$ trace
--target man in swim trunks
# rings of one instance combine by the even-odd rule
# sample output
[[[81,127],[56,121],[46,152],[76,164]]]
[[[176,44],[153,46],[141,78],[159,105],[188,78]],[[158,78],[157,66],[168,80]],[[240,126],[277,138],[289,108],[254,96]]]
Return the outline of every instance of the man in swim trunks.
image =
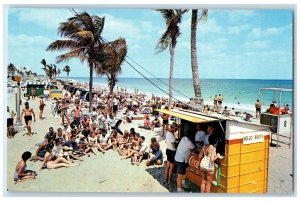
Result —
[[[80,104],[76,104],[76,106],[72,111],[74,119],[74,121],[78,122],[79,125],[80,123],[80,117],[82,113],[82,111],[79,105]]]
[[[218,99],[218,109],[219,111],[222,107],[223,97],[222,98],[221,94],[219,94]]]
[[[32,114],[34,118],[33,119],[34,123],[36,121],[35,114],[33,108],[31,108],[29,107],[29,103],[27,102],[25,102],[25,108],[23,108],[21,115],[20,122],[22,122],[22,117],[24,113],[24,118],[28,133],[29,136],[32,136],[31,130]]]
[[[39,119],[42,120],[43,108],[44,110],[45,104],[43,98],[45,97],[41,96],[40,95],[39,108],[40,112],[39,115]]]
[[[259,118],[261,113],[261,104],[258,99],[256,103],[255,102],[256,114],[256,118]]]

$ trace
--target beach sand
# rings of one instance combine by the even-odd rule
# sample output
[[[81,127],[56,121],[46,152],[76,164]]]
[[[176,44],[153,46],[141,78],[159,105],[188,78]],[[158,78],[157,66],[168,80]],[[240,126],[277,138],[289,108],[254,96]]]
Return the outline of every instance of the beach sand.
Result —
[[[54,126],[55,131],[58,127],[62,127],[60,118],[54,118],[50,112],[50,101],[45,101],[46,105],[44,112],[45,119],[41,120],[38,119],[38,97],[34,100],[30,100],[30,106],[34,109],[37,119],[32,125],[32,130],[37,133],[30,137],[26,135],[24,137],[25,130],[18,133],[11,139],[5,139],[7,144],[7,171],[6,169],[7,188],[9,192],[106,192],[114,193],[119,192],[164,193],[176,191],[176,177],[173,178],[174,183],[169,191],[163,184],[164,178],[164,169],[163,165],[159,166],[145,167],[145,161],[139,166],[131,165],[130,160],[120,160],[119,154],[110,150],[103,154],[101,154],[97,157],[91,154],[91,157],[84,156],[82,162],[76,161],[73,162],[81,164],[77,167],[63,168],[50,170],[46,169],[40,170],[41,162],[28,161],[27,165],[29,169],[37,171],[38,177],[34,180],[14,184],[13,175],[17,162],[21,159],[21,155],[25,151],[35,152],[37,148],[36,143],[43,141],[45,134],[50,126]],[[269,171],[268,182],[268,193],[291,195],[293,191],[293,145],[290,149],[285,144],[278,148],[270,147]],[[132,127],[139,133],[145,137],[147,142],[150,142],[150,138],[154,136],[158,138],[158,134],[138,128],[138,124],[142,124],[142,120],[135,120],[130,124],[121,124],[121,130],[129,129]],[[160,141],[161,149],[165,152],[166,146],[164,141]],[[192,192],[200,192],[197,187],[191,185]],[[166,156],[164,153],[164,161],[166,161]]]

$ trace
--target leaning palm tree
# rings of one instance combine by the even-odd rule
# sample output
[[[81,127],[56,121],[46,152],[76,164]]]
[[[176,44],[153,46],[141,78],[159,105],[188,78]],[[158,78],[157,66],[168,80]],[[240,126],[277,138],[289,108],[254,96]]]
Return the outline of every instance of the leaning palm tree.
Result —
[[[106,75],[108,79],[108,85],[110,90],[110,94],[112,94],[115,86],[118,80],[117,81],[117,76],[121,71],[121,66],[125,59],[125,57],[127,53],[127,49],[126,40],[122,38],[120,38],[112,42],[109,42],[103,45],[97,57],[98,66],[99,67],[95,69],[98,75]]]
[[[70,66],[66,65],[63,69],[63,71],[67,73],[67,80],[69,75],[69,74],[71,70]]]
[[[196,39],[196,37],[197,23],[202,20],[206,20],[208,15],[208,11],[207,9],[203,9],[200,17],[198,20],[198,10],[192,10],[191,27],[191,63],[193,80],[193,84],[195,96],[196,97],[201,99],[201,106],[203,101],[203,100],[201,97],[201,91],[199,75],[197,59]]]
[[[72,58],[79,58],[81,62],[86,61],[90,69],[89,76],[89,102],[90,100],[89,109],[91,112],[92,108],[92,103],[91,105],[92,97],[93,75],[93,71],[96,66],[95,58],[96,50],[100,46],[101,42],[101,35],[104,25],[104,19],[97,16],[92,16],[85,12],[78,14],[76,12],[75,16],[70,18],[65,22],[60,23],[58,30],[61,36],[65,37],[66,39],[57,40],[53,42],[48,46],[47,51],[55,51],[68,50],[70,51],[61,55],[57,56],[57,63],[67,61]]]
[[[160,9],[156,10],[159,11],[162,15],[165,20],[166,28],[166,29],[160,38],[160,39],[156,47],[158,50],[157,54],[158,53],[163,51],[167,48],[169,48],[170,54],[170,67],[169,86],[169,108],[171,108],[172,102],[172,98],[173,94],[172,90],[173,86],[173,75],[174,57],[177,40],[180,34],[179,24],[181,23],[182,17],[185,12],[187,12],[187,10],[174,9]]]

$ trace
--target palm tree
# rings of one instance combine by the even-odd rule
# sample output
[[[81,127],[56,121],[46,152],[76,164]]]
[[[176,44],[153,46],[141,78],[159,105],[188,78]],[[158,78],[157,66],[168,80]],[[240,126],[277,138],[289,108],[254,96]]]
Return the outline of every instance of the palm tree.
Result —
[[[57,71],[57,67],[54,63],[53,66],[53,75],[56,80]]]
[[[14,64],[10,63],[7,67],[7,71],[8,77],[10,74],[14,74],[17,69]]]
[[[47,69],[47,64],[45,59],[42,59],[41,62],[42,66],[43,64],[42,71],[43,69],[46,75],[47,76],[48,76]]]
[[[61,75],[61,71],[58,67],[57,72],[58,73],[56,73],[59,78],[60,73]]]
[[[66,65],[63,69],[63,71],[67,73],[67,79],[69,75],[69,73],[71,70],[70,66]]]
[[[122,38],[120,38],[112,42],[109,42],[103,45],[102,50],[100,54],[97,58],[99,58],[97,61],[99,62],[98,66],[99,67],[95,69],[98,75],[106,75],[108,79],[108,85],[110,90],[110,94],[112,94],[115,86],[118,80],[117,81],[117,76],[121,71],[121,66],[125,59],[125,57],[127,53],[127,49],[126,40]]]
[[[201,91],[199,75],[197,59],[196,39],[196,36],[197,22],[201,20],[206,20],[208,15],[208,10],[206,9],[205,8],[202,12],[201,16],[198,20],[198,10],[192,10],[191,27],[191,63],[193,80],[193,84],[195,96],[196,97],[201,99],[201,105],[203,101],[203,100],[201,97]]]
[[[166,25],[166,29],[160,38],[156,48],[158,51],[157,53],[164,51],[165,49],[169,47],[170,55],[170,67],[169,86],[169,108],[171,108],[173,92],[172,93],[173,83],[173,75],[174,57],[177,40],[180,34],[179,24],[181,23],[182,17],[185,12],[187,12],[187,10],[174,9],[160,9],[156,10],[159,11],[162,15],[165,20]]]
[[[76,12],[75,16],[70,18],[65,22],[60,23],[58,31],[61,35],[68,39],[63,39],[54,41],[48,46],[47,51],[55,51],[68,50],[70,51],[61,55],[57,56],[57,64],[63,61],[67,61],[72,58],[79,58],[81,62],[87,62],[90,69],[89,76],[89,102],[90,100],[89,109],[91,113],[92,107],[92,103],[91,105],[92,97],[93,75],[93,71],[96,66],[95,55],[100,46],[101,42],[101,35],[104,25],[104,19],[97,16],[92,16],[85,12],[78,14]]]

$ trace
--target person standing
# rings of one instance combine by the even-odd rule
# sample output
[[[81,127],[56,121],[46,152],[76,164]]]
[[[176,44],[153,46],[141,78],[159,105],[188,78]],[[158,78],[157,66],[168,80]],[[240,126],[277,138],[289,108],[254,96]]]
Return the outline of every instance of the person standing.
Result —
[[[69,118],[67,114],[68,105],[65,100],[66,99],[63,99],[60,105],[61,114],[62,120],[62,125],[64,125],[64,118],[68,119],[67,120],[68,126],[70,123],[70,122]]]
[[[189,165],[188,162],[190,154],[190,151],[195,148],[195,146],[192,142],[192,134],[191,130],[188,130],[187,132],[187,136],[184,136],[180,141],[176,151],[175,157],[175,161],[177,168],[178,175],[177,178],[177,192],[181,192],[182,191],[182,187],[185,188],[187,187],[185,183],[186,173],[186,169]]]
[[[31,90],[32,99],[35,99],[36,89],[35,91],[34,87],[32,87]]]
[[[218,106],[217,108],[218,101],[218,97],[216,94],[213,100],[213,106],[214,104],[213,109],[214,111],[217,110]]]
[[[30,136],[32,136],[31,128],[32,118],[33,115],[33,119],[34,123],[36,121],[35,114],[33,108],[31,108],[29,107],[29,103],[27,102],[25,102],[25,108],[23,108],[21,115],[20,122],[22,122],[22,117],[24,113],[24,118],[28,133],[26,133]]]
[[[219,152],[217,155],[215,146],[214,145],[216,142],[216,138],[209,138],[209,143],[202,148],[199,154],[199,160],[200,162],[201,160],[200,166],[201,172],[201,184],[200,189],[202,193],[209,193],[211,188],[211,183],[213,178],[214,172],[214,161],[220,157],[220,156]],[[209,163],[205,165],[202,166],[202,163],[206,164],[203,162],[205,161],[201,161],[204,157],[204,156],[209,157]]]
[[[169,123],[168,125],[169,121],[169,115],[165,113],[163,113],[162,117],[163,121],[162,136],[163,137],[164,137],[165,131],[166,130],[168,130],[168,127]],[[168,108],[166,105],[165,109],[168,110]]]
[[[222,107],[223,97],[222,98],[221,94],[219,94],[218,99],[218,109],[219,111]]]
[[[43,119],[42,114],[43,116],[43,110],[46,105],[45,104],[43,98],[45,97],[41,96],[40,95],[39,108],[40,112],[39,113],[39,119],[42,120]]]
[[[258,99],[256,103],[255,102],[256,114],[256,118],[259,118],[261,113],[261,104]]]
[[[175,123],[171,124],[170,129],[166,134],[166,140],[167,149],[166,147],[167,162],[165,168],[165,173],[166,183],[170,186],[173,175],[175,164],[176,145],[176,141],[174,133],[177,132],[178,128],[178,127],[177,123],[173,122]]]

